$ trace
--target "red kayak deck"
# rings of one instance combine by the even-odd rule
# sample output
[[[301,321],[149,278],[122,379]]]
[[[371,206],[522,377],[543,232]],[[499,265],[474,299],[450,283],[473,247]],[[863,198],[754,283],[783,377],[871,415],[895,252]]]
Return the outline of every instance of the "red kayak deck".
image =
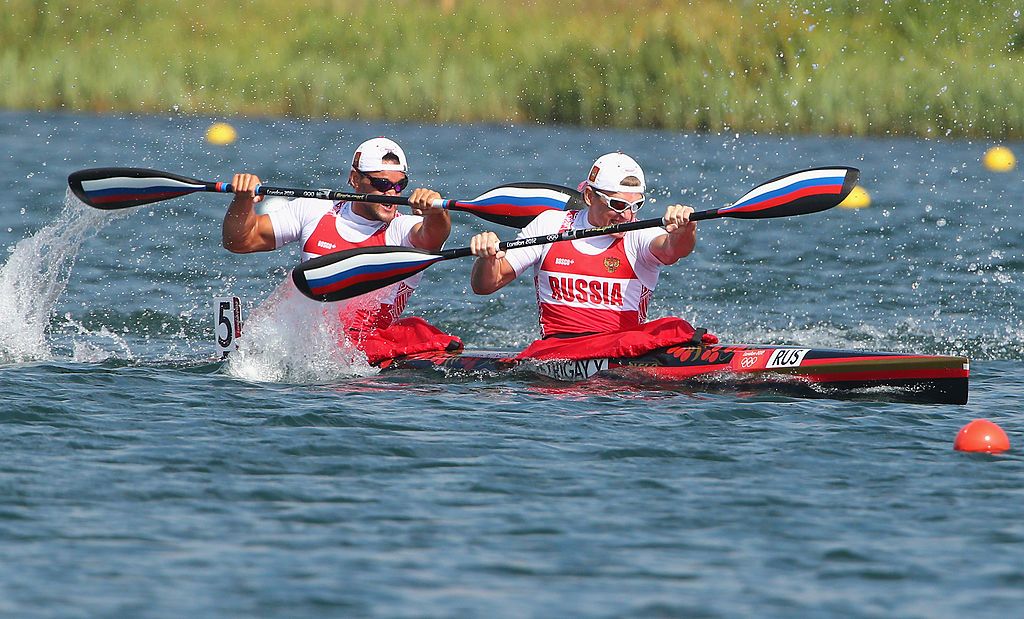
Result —
[[[457,353],[425,353],[386,361],[379,366],[384,370],[437,368],[464,372],[501,373],[524,371],[563,381],[580,381],[596,376],[619,376],[682,387],[705,388],[714,385],[820,397],[891,400],[918,403],[966,404],[968,398],[969,360],[965,357],[807,348],[791,346],[719,345],[671,346],[634,358],[601,358],[582,360],[516,360],[517,350],[468,350]]]

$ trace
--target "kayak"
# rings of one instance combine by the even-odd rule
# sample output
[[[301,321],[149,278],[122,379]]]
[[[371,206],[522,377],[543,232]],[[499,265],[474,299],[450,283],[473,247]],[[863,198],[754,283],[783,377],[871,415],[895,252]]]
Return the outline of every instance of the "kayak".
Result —
[[[384,371],[437,369],[452,372],[494,374],[524,372],[562,381],[582,381],[596,377],[619,377],[644,383],[697,390],[739,389],[811,397],[868,399],[928,404],[967,404],[970,361],[965,357],[807,348],[788,346],[715,344],[665,347],[633,358],[599,358],[580,360],[551,360],[517,359],[517,350],[474,350],[422,353],[387,360],[378,366]]]
[[[791,346],[714,344],[669,346],[635,357],[617,357],[565,360],[518,359],[516,350],[472,350],[419,353],[384,360],[376,365],[384,372],[400,370],[441,370],[448,373],[483,374],[524,373],[567,382],[578,382],[597,377],[621,378],[654,386],[699,391],[743,390],[809,397],[881,400],[928,404],[967,404],[970,362],[966,357],[811,348]],[[223,358],[237,349],[241,331],[241,307],[238,297],[219,297],[214,299],[214,318],[217,350]]]

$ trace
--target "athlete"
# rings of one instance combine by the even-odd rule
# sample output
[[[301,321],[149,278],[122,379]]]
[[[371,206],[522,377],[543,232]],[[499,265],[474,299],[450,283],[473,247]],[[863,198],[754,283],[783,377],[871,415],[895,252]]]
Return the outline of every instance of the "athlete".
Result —
[[[235,254],[274,250],[294,241],[302,242],[302,261],[351,248],[387,245],[439,250],[449,236],[451,225],[448,210],[432,206],[432,201],[441,197],[437,192],[424,188],[416,188],[410,197],[412,216],[399,213],[396,206],[366,202],[338,202],[309,198],[297,198],[267,214],[258,214],[253,206],[263,198],[254,194],[260,180],[256,175],[241,173],[233,176],[234,197],[224,217],[222,234],[224,247]],[[355,151],[348,180],[355,192],[376,195],[399,195],[409,183],[406,154],[397,143],[387,138],[379,137],[362,142]],[[342,317],[350,339],[361,349],[369,337],[394,325],[421,278],[419,274],[386,289],[368,302],[354,304],[358,308]]]
[[[573,338],[572,348],[582,351],[590,340],[600,347],[624,334],[644,330],[648,305],[662,268],[690,254],[696,245],[696,223],[690,221],[692,207],[675,204],[665,210],[663,228],[654,228],[514,249],[507,252],[498,251],[498,237],[492,232],[481,233],[471,239],[470,248],[477,258],[472,269],[471,282],[474,292],[484,295],[496,292],[532,266],[537,294],[542,339]],[[600,227],[633,221],[645,201],[645,175],[637,162],[625,154],[611,153],[600,157],[593,165],[586,181],[580,185],[585,209],[578,211],[546,211],[520,232],[518,238],[541,236],[567,230]],[[678,330],[667,338],[699,342],[703,334],[681,319],[671,319]],[[611,336],[587,340],[580,337],[596,335]],[[703,341],[709,341],[715,337],[707,335]],[[552,348],[551,343],[536,348]]]

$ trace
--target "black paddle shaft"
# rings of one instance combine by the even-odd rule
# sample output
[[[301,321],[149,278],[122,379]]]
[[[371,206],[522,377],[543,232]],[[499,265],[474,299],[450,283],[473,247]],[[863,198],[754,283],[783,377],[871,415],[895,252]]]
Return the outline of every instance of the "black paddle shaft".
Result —
[[[499,242],[498,247],[499,251],[570,240],[574,240],[655,227],[664,225],[663,218],[653,218],[600,227],[568,230],[557,233]],[[473,255],[470,247],[456,249],[446,250],[436,253],[445,260]],[[691,221],[713,217],[715,211],[702,211],[691,215]]]
[[[392,196],[376,194],[354,193],[337,190],[325,189],[301,189],[266,186],[261,184],[257,188],[257,195],[277,197],[296,198],[310,198],[337,201],[368,202],[399,205],[410,205],[409,199],[404,196]],[[229,193],[235,191],[230,183],[225,186],[223,191]]]

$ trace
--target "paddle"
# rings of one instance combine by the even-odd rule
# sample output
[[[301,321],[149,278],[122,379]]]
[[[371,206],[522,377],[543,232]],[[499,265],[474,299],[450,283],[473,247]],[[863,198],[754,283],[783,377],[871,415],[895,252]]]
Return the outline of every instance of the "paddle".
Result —
[[[120,209],[144,205],[197,192],[231,193],[234,189],[230,183],[203,181],[166,172],[142,168],[109,167],[79,170],[69,175],[68,184],[74,194],[83,202],[91,207],[108,210]],[[567,210],[578,203],[579,193],[573,189],[545,183],[521,182],[498,186],[471,200],[436,200],[435,206],[451,210],[468,212],[493,223],[514,227],[523,227],[541,212],[548,210]],[[407,197],[354,193],[324,189],[298,189],[259,185],[256,191],[257,195],[294,198],[301,197],[340,201],[352,201],[402,205],[410,205]]]
[[[322,301],[337,301],[351,298],[408,278],[437,262],[472,255],[470,247],[433,252],[405,247],[376,246],[346,250],[311,259],[293,270],[292,277],[297,288],[307,297]],[[690,221],[699,221],[725,217],[749,219],[761,219],[808,214],[835,207],[853,190],[860,173],[856,168],[838,166],[827,168],[815,168],[778,177],[757,186],[730,206],[692,213]],[[559,233],[500,242],[498,247],[500,251],[530,246],[605,235],[665,225],[661,217],[596,228],[563,231]]]

